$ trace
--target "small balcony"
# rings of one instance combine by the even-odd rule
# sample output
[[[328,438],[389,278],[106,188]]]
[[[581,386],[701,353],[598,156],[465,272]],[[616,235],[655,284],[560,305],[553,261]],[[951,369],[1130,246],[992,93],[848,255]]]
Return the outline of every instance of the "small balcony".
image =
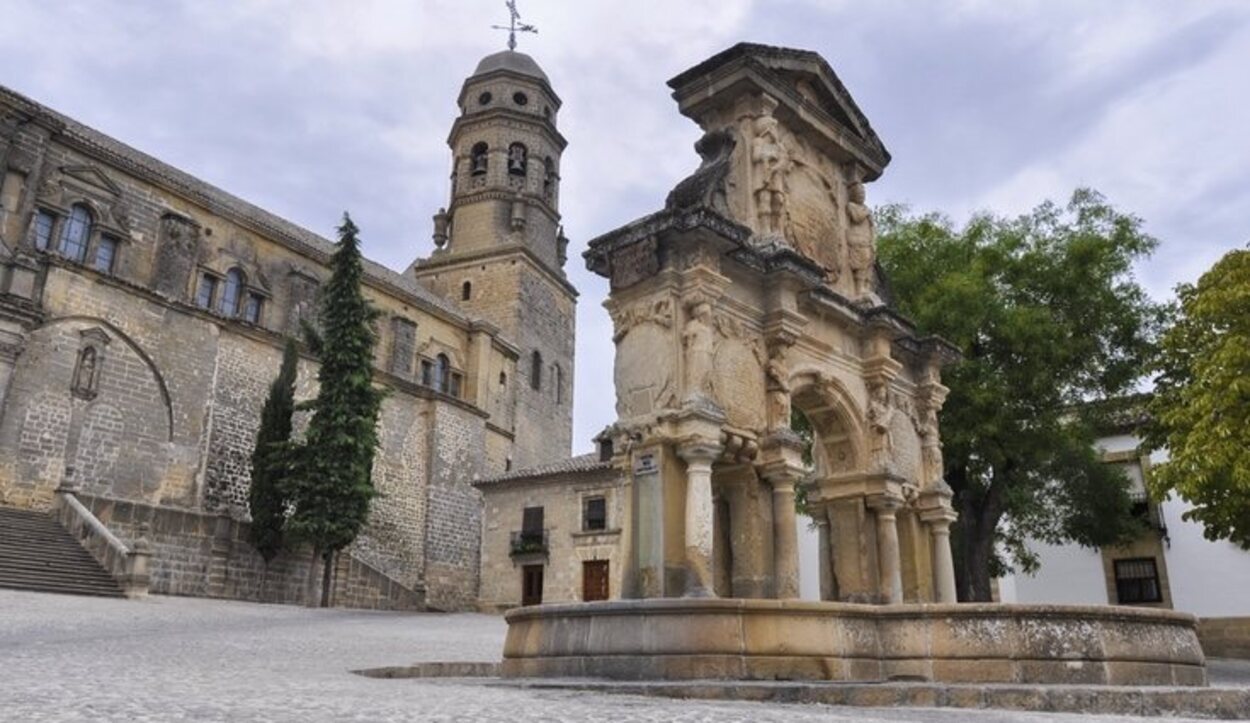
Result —
[[[548,551],[548,530],[530,530],[512,531],[510,541],[510,555],[514,557],[530,555],[546,555]]]

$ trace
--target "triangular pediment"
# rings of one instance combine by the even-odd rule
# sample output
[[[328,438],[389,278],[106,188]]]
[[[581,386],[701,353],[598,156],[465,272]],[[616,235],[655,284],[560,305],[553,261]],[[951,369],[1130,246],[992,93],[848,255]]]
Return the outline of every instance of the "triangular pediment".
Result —
[[[65,177],[73,179],[81,183],[115,196],[120,196],[122,192],[120,186],[111,179],[101,170],[95,166],[85,165],[77,165],[73,166],[63,166],[60,170]]]
[[[847,149],[864,165],[869,179],[877,177],[889,162],[890,155],[847,89],[827,62],[816,52],[748,43],[740,43],[683,72],[669,81],[683,113],[698,121],[715,103],[728,101],[745,91],[765,93],[781,102],[781,112],[801,118],[835,144],[854,146]]]

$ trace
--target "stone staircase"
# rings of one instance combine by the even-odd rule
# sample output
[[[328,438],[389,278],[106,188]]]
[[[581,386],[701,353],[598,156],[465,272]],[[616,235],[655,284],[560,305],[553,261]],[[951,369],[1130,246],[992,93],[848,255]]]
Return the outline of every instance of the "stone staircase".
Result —
[[[46,512],[0,507],[0,587],[44,592],[117,597],[125,597],[118,583],[74,537]]]

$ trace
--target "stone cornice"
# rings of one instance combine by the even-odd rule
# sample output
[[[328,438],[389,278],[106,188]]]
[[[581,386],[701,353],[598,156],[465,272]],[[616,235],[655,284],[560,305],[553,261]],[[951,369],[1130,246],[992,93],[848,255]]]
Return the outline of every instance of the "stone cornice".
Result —
[[[433,256],[415,263],[409,270],[417,277],[425,276],[437,271],[456,269],[462,266],[469,266],[499,257],[504,258],[515,255],[524,258],[550,281],[566,292],[571,298],[576,299],[579,295],[577,289],[561,274],[557,274],[529,248],[522,244],[510,244],[503,246],[497,246],[440,256]]]

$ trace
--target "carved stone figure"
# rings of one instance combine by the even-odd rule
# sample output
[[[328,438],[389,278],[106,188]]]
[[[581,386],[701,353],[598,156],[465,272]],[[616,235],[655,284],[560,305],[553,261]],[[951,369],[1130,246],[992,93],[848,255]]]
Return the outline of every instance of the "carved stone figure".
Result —
[[[711,305],[705,301],[699,301],[692,306],[682,337],[685,352],[686,390],[687,399],[699,396],[710,396],[712,392],[711,382],[714,356],[714,332],[711,315]]]
[[[787,196],[787,176],[793,166],[793,160],[789,149],[783,141],[778,121],[769,114],[756,119],[753,124],[752,159],[755,183],[754,194],[759,231],[763,235],[784,235],[784,221]]]
[[[736,142],[733,133],[725,128],[708,132],[696,142],[695,147],[703,162],[695,172],[675,186],[666,199],[666,209],[680,209],[706,207],[728,215],[726,178],[731,168],[732,155]]]
[[[884,466],[888,464],[892,445],[892,436],[891,429],[894,413],[894,408],[890,403],[888,390],[885,384],[876,384],[871,388],[867,415],[870,431],[870,449],[873,462],[878,465]]]
[[[442,249],[447,243],[450,220],[445,208],[440,208],[433,218],[434,227],[433,238],[435,245],[438,249]]]
[[[778,344],[772,347],[770,356],[765,367],[770,426],[771,430],[776,430],[789,428],[791,414],[789,374],[786,358],[788,346],[784,344]]]
[[[916,430],[921,439],[922,449],[922,482],[924,486],[940,486],[944,484],[943,478],[944,474],[942,450],[940,441],[937,414],[937,409],[927,405],[918,411]]]
[[[852,182],[848,188],[848,201],[846,205],[847,221],[847,243],[850,267],[852,272],[855,297],[862,297],[873,293],[873,275],[875,260],[874,228],[870,210],[865,204],[865,190],[862,182]]]
[[[568,250],[569,240],[565,235],[563,226],[562,225],[557,228],[557,259],[560,266],[562,266],[567,262],[568,256]]]
[[[75,396],[85,399],[93,399],[96,395],[98,376],[98,352],[94,346],[86,346],[80,352],[73,379],[72,391]]]
[[[524,230],[527,221],[526,214],[526,204],[520,192],[518,191],[512,203],[510,221],[511,229],[515,232],[519,232]]]

